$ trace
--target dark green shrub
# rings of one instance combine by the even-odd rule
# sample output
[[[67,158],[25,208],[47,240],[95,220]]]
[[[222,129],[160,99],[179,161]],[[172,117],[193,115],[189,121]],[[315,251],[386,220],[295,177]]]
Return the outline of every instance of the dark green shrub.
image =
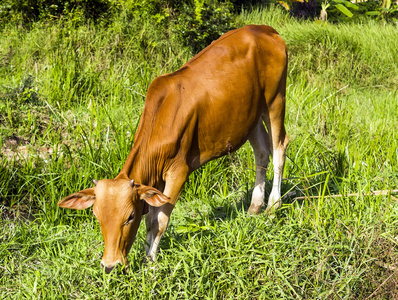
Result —
[[[249,9],[253,7],[258,7],[262,6],[264,7],[276,2],[275,0],[230,0],[234,7],[234,10],[239,13],[243,9]]]
[[[194,53],[198,52],[224,33],[234,28],[233,17],[232,13],[233,7],[230,1],[221,2],[202,1],[195,1],[192,3],[187,2],[178,7],[178,13],[176,17],[173,21],[173,27],[172,29],[175,35],[180,38],[185,45],[191,48]]]
[[[2,5],[0,7],[0,19],[2,20],[0,26],[4,26],[6,22],[21,22],[25,25],[39,20],[40,19],[49,19],[58,18],[75,14],[80,17],[97,20],[110,12],[111,8],[117,6],[109,0],[27,0],[4,0]]]

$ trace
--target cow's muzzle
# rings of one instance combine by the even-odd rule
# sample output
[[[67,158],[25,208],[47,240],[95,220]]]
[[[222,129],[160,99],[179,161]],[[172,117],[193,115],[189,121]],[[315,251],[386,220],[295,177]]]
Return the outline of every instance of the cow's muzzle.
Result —
[[[128,270],[128,264],[122,264],[122,262],[118,261],[115,262],[110,264],[105,264],[102,260],[100,264],[101,265],[101,269],[102,267],[108,275],[114,268],[118,266],[122,267],[123,272],[127,272]]]

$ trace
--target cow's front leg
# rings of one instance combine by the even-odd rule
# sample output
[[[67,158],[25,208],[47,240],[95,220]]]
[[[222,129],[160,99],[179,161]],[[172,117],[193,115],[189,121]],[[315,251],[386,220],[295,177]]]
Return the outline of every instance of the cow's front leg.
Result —
[[[163,235],[167,228],[171,213],[175,205],[168,203],[160,207],[154,207],[150,206],[148,213],[146,216],[146,228],[147,232],[146,237],[146,244],[145,246],[147,257],[155,262],[158,246]]]
[[[165,232],[167,228],[171,214],[177,201],[182,189],[188,175],[188,171],[182,173],[182,175],[178,176],[169,176],[169,178],[166,178],[166,184],[165,189],[163,193],[167,196],[171,198],[170,203],[166,203],[166,204],[159,207],[155,207],[149,206],[149,210],[145,220],[146,224],[146,243],[145,248],[148,258],[155,262],[156,258],[156,255],[161,238]]]

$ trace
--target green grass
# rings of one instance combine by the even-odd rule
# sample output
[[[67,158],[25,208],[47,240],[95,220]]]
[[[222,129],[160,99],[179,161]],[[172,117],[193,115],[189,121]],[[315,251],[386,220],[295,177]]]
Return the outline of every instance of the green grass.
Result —
[[[287,95],[286,126],[290,141],[283,182],[284,204],[273,219],[264,214],[253,217],[246,216],[255,175],[252,149],[247,143],[237,152],[206,165],[191,175],[173,213],[171,223],[161,243],[157,263],[144,264],[144,224],[129,255],[130,273],[114,272],[106,274],[98,267],[104,246],[99,227],[91,211],[72,211],[59,209],[56,204],[64,196],[92,185],[92,179],[112,178],[119,172],[131,147],[148,85],[157,75],[175,70],[191,56],[177,41],[168,38],[169,33],[156,31],[151,25],[119,18],[106,27],[58,22],[48,25],[38,23],[30,32],[7,27],[0,41],[0,210],[0,299],[36,298],[59,298],[224,299],[364,299],[369,296],[378,299],[396,298],[398,294],[397,203],[391,196],[369,196],[369,191],[398,189],[398,54],[397,27],[375,23],[335,25],[295,21],[276,8],[242,13],[237,19],[238,24],[253,23],[270,24],[278,30],[289,46],[290,62]],[[360,192],[360,196],[331,198],[325,196]],[[321,198],[294,199],[303,195],[321,195]]]

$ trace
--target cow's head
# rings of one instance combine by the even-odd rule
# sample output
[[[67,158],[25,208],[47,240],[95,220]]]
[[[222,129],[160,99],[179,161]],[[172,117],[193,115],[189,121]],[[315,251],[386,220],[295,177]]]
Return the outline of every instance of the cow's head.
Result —
[[[57,203],[60,207],[80,210],[85,209],[93,205],[93,211],[99,222],[105,244],[105,248],[101,264],[108,273],[112,270],[117,263],[128,266],[127,255],[134,241],[143,214],[145,214],[147,209],[147,204],[157,207],[162,205],[168,202],[169,198],[162,193],[157,189],[136,183],[132,180],[126,179],[107,179],[98,181],[94,180],[95,187],[83,190],[68,196]]]

